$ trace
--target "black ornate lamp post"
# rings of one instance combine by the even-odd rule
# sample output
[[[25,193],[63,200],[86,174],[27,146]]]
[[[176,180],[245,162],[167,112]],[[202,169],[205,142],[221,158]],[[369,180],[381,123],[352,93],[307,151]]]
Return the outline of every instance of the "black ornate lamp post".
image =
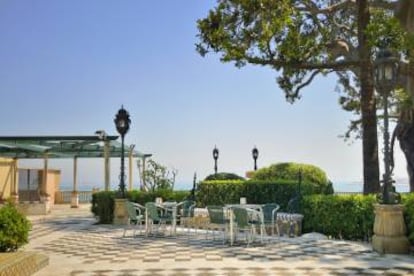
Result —
[[[118,132],[121,136],[121,142],[122,140],[121,149],[121,166],[120,181],[119,188],[120,196],[121,198],[125,198],[125,175],[124,154],[124,137],[127,132],[128,132],[129,128],[131,122],[129,114],[122,106],[121,108],[116,115],[114,121]]]
[[[395,57],[389,49],[380,49],[375,60],[375,88],[382,98],[384,111],[383,118],[384,116],[384,131],[383,135],[384,143],[384,166],[382,199],[382,204],[388,204],[393,203],[390,197],[393,182],[392,177],[392,167],[391,162],[392,158],[390,148],[389,120],[388,107],[388,98],[391,92],[397,83],[399,58]]]
[[[258,149],[255,147],[257,146],[255,146],[252,151],[252,155],[254,160],[254,169],[256,172],[257,168],[257,160],[259,153]]]
[[[215,148],[213,150],[213,157],[215,162],[214,169],[216,175],[217,173],[217,160],[219,156],[219,151],[215,145]]]
[[[384,113],[384,168],[382,194],[378,194],[379,204],[374,205],[375,218],[374,225],[374,234],[372,238],[372,246],[374,250],[383,254],[389,253],[394,254],[405,254],[409,252],[410,244],[406,234],[406,226],[404,220],[403,207],[400,203],[400,195],[396,192],[393,186],[392,173],[393,168],[392,157],[392,152],[390,148],[388,104],[388,98],[391,92],[397,84],[398,74],[399,57],[394,55],[389,49],[380,49],[375,61],[375,78],[376,90],[381,96],[383,101]]]

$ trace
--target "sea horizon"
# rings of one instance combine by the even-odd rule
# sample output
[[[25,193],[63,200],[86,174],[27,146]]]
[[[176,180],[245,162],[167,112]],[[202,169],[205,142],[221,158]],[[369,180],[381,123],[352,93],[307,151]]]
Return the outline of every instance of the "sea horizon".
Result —
[[[358,192],[362,193],[363,189],[363,183],[358,181],[340,181],[333,183],[334,192],[353,192],[358,193]],[[103,190],[105,186],[101,186],[89,184],[78,184],[78,191],[90,191],[95,188],[96,189]],[[397,192],[409,192],[409,185],[401,182],[396,181],[398,182],[394,184]],[[192,183],[176,183],[173,190],[188,190],[192,189],[193,185]],[[70,183],[64,183],[60,185],[60,191],[72,191],[74,186]],[[114,190],[118,189],[118,185],[111,184],[111,189]]]

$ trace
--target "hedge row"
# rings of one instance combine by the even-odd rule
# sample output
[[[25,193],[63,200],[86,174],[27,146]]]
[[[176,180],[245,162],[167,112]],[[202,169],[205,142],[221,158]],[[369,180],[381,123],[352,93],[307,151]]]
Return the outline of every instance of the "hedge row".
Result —
[[[312,195],[303,198],[301,213],[304,215],[303,226],[302,224],[303,232],[317,232],[322,233],[333,238],[352,240],[369,240],[372,235],[373,226],[375,215],[374,217],[373,205],[376,201],[374,196],[352,195],[341,196],[335,195]]]
[[[246,197],[248,203],[265,204],[263,203],[275,202],[279,204],[282,210],[286,210],[289,200],[295,197],[298,191],[298,182],[296,181],[281,180],[277,181],[255,181],[251,180],[247,181],[233,180],[231,181],[202,181],[198,186],[198,190],[196,194],[198,205],[202,207],[209,205],[219,205],[239,203],[240,197]],[[302,183],[300,189],[302,195],[318,194],[324,192],[318,185],[310,183]]]
[[[375,218],[374,211],[374,206],[376,199],[374,195],[362,196],[364,195],[311,195],[303,198],[302,207],[302,212],[304,216],[302,227],[304,233],[311,232],[319,232],[336,239],[357,240],[369,241],[372,237],[373,233],[373,227]],[[407,194],[402,196],[402,203],[404,206],[404,216],[407,228],[407,234],[411,243],[414,244],[414,194]]]
[[[410,193],[402,196],[402,203],[404,206],[404,210],[406,226],[407,226],[408,237],[412,245],[413,243],[414,245],[414,193]]]
[[[98,218],[98,222],[104,224],[108,224],[112,223],[113,219],[114,207],[114,200],[118,192],[112,191],[104,191],[102,192],[94,193],[92,196],[92,205],[91,210],[94,215]],[[154,202],[156,197],[161,197],[165,201],[176,201],[178,202],[183,200],[189,196],[191,192],[185,191],[158,190],[153,192],[131,191],[126,192],[126,198],[131,201],[139,203],[143,205],[147,202]]]

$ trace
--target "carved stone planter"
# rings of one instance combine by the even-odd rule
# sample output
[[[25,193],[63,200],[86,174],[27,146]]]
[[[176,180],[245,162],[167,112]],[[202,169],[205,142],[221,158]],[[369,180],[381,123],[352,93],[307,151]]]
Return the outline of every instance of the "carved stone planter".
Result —
[[[128,214],[126,209],[126,205],[127,199],[121,198],[117,198],[113,200],[115,204],[114,209],[114,213],[113,224],[116,225],[123,225],[127,224],[128,218]]]
[[[380,253],[400,254],[404,254],[408,253],[410,244],[406,235],[406,227],[403,215],[403,206],[398,204],[386,205],[377,204],[374,206],[375,212],[374,231],[374,235],[372,239],[372,245],[374,250]]]

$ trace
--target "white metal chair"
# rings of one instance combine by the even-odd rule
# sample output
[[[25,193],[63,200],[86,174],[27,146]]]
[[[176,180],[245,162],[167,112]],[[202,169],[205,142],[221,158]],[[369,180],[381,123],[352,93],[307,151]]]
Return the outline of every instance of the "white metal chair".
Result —
[[[137,228],[141,227],[143,223],[144,219],[143,211],[144,212],[145,211],[145,207],[137,203],[136,203],[128,201],[126,203],[126,208],[128,215],[128,220],[123,233],[123,237],[125,237],[127,229],[132,228],[133,228],[133,237],[135,237],[135,235]]]

